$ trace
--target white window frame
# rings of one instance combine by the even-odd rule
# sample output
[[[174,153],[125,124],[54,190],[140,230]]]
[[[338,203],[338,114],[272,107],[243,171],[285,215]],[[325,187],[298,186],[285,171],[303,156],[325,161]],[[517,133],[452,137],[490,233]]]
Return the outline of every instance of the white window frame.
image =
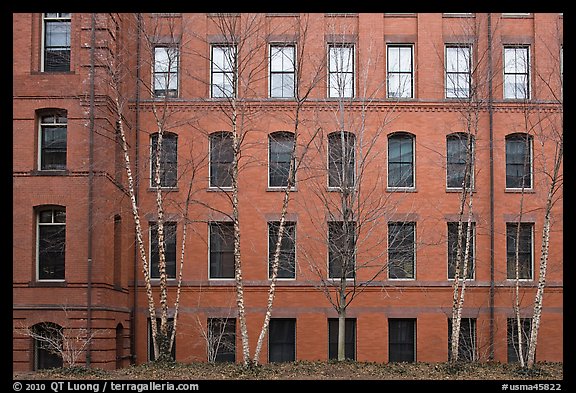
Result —
[[[66,123],[59,123],[55,122],[49,123],[43,122],[43,118],[48,116],[59,117],[60,113],[64,113],[64,111],[51,111],[49,112],[44,112],[39,114],[38,119],[38,140],[37,163],[37,170],[43,172],[65,171],[68,167],[68,114],[66,111]],[[66,165],[64,169],[42,169],[42,150],[43,126],[54,126],[61,125],[66,127],[67,146],[66,149]]]
[[[297,84],[297,48],[295,43],[289,43],[273,42],[268,45],[268,52],[269,54],[268,59],[269,63],[268,70],[268,97],[272,99],[285,100],[293,100],[296,98]],[[287,74],[291,71],[272,71],[272,52],[273,48],[279,48],[283,49],[290,48],[293,50],[293,63],[292,65],[293,69],[292,73],[293,77],[294,88],[292,92],[292,96],[283,97],[273,96],[272,93],[272,75],[278,73]]]
[[[228,43],[214,43],[210,45],[210,65],[209,69],[210,77],[209,94],[210,98],[219,100],[226,99],[234,99],[238,97],[238,74],[237,76],[238,68],[238,52],[236,44]],[[232,69],[233,83],[233,90],[232,95],[228,96],[224,94],[221,96],[214,96],[213,92],[214,88],[214,82],[213,78],[215,71],[215,65],[213,57],[215,48],[225,48],[234,51],[234,58],[235,64],[232,64],[233,70]],[[224,71],[224,73],[231,72],[229,71]],[[221,73],[220,71],[216,71],[217,73]]]
[[[295,133],[290,131],[274,131],[269,133],[267,137],[268,141],[267,152],[267,185],[268,191],[281,191],[285,190],[287,186],[270,186],[270,168],[271,136],[276,133],[287,133],[293,135],[293,142],[296,143],[295,137]],[[298,180],[296,166],[297,168],[297,161],[296,157],[293,157],[294,161],[294,186],[290,187],[290,191],[297,191]]]
[[[337,186],[330,186],[330,135],[335,134],[340,134],[342,131],[332,131],[327,136],[327,145],[326,154],[327,174],[326,184],[328,191],[332,191],[337,192],[341,191],[342,188]],[[357,139],[356,134],[350,131],[344,131],[342,132],[347,133],[353,135],[354,141],[353,154],[354,152],[354,184],[352,188],[356,189],[357,183],[357,170],[356,149]]]
[[[414,52],[414,44],[410,43],[388,43],[386,46],[386,73],[385,77],[386,83],[386,98],[390,99],[403,100],[411,100],[415,99],[416,94],[415,93],[415,67],[414,63],[415,59]],[[390,91],[389,74],[390,74],[389,51],[390,48],[410,48],[411,58],[411,68],[410,72],[411,78],[411,93],[409,97],[402,97],[390,95]],[[400,73],[399,71],[394,73]]]
[[[533,85],[531,80],[532,76],[531,61],[532,63],[531,54],[531,46],[528,44],[504,44],[503,47],[502,57],[503,61],[502,72],[502,86],[503,100],[508,101],[515,101],[530,100],[532,97],[532,89]],[[527,87],[528,93],[526,97],[521,98],[511,97],[506,97],[506,75],[518,75],[517,73],[509,74],[506,73],[506,49],[512,49],[517,50],[519,49],[526,50],[527,58]]]
[[[466,136],[466,132],[454,132],[446,135],[446,150],[447,154],[446,159],[445,184],[447,190],[453,191],[462,189],[462,187],[460,186],[453,187],[448,185],[448,141],[450,137],[459,135]],[[470,176],[470,186],[466,187],[466,191],[475,189],[475,157],[476,141],[474,137],[475,136],[471,136],[472,140],[472,162]]]
[[[70,25],[72,29],[72,13],[59,13],[58,12],[59,16],[55,17],[47,17],[45,12],[41,14],[41,24],[41,41],[40,72],[53,72],[51,71],[45,71],[45,58],[46,44],[45,40],[46,28],[46,20],[70,20]],[[70,39],[70,52],[71,54],[72,38],[72,33]],[[71,61],[70,62],[70,71],[72,66]],[[67,17],[61,15],[62,14],[67,14]]]
[[[211,167],[212,161],[211,157],[212,153],[212,135],[220,133],[226,133],[230,134],[231,138],[233,138],[232,132],[228,131],[216,131],[208,134],[208,145],[209,149],[208,156],[208,189],[211,191],[224,191],[224,192],[233,190],[233,185],[227,186],[215,186],[211,184],[211,176],[212,172]]]
[[[353,43],[338,43],[332,42],[327,44],[327,98],[332,99],[352,99],[356,97],[356,55],[355,53],[356,49],[356,45]],[[352,74],[352,87],[350,96],[346,95],[340,96],[339,94],[335,96],[331,95],[332,86],[331,83],[331,76],[332,72],[330,70],[331,60],[331,51],[336,48],[341,49],[345,48],[351,50],[352,62],[352,71],[347,71],[337,70],[333,72],[336,74]],[[335,88],[338,92],[340,90],[337,85]]]
[[[530,187],[524,187],[524,191],[532,191],[534,186],[534,172],[533,159],[534,161],[533,152],[533,138],[530,134],[521,132],[519,133],[514,133],[506,135],[504,139],[505,143],[504,154],[504,178],[505,192],[521,192],[523,187],[506,187],[506,169],[507,165],[506,158],[506,147],[508,138],[517,134],[521,134],[526,136],[529,140],[529,150],[530,160],[529,164],[530,168]]]
[[[178,98],[180,94],[180,47],[176,44],[169,44],[165,45],[157,45],[153,48],[154,54],[152,65],[152,70],[151,75],[152,79],[151,83],[152,89],[152,97],[157,100]],[[168,67],[169,68],[167,72],[162,72],[162,74],[170,73],[170,78],[173,78],[175,74],[176,82],[176,87],[175,96],[156,95],[156,50],[163,49],[167,52],[170,50],[176,50],[176,65],[169,64]],[[174,67],[175,71],[169,70]],[[168,54],[166,58],[169,58]]]
[[[534,240],[535,222],[521,222],[521,224],[530,224],[531,244],[531,261],[530,271],[531,275],[530,278],[519,278],[519,281],[526,282],[534,281],[535,277],[534,264]],[[506,274],[506,279],[508,282],[517,280],[514,278],[508,278],[507,269],[508,260],[507,259],[507,245],[508,240],[506,237],[505,249],[506,255],[506,270],[505,268]],[[506,236],[507,238],[507,229],[509,224],[515,226],[519,223],[516,222],[505,222],[506,232]]]
[[[342,220],[336,220],[332,221],[327,221],[327,244],[326,265],[327,279],[332,282],[337,282],[341,280],[341,277],[331,277],[330,274],[330,223],[334,222],[341,223],[345,222]],[[345,276],[345,280],[353,282],[353,281],[357,280],[358,276],[357,253],[357,246],[354,249],[354,276],[349,278]],[[354,223],[355,229],[355,245],[357,244],[358,236],[358,226],[356,221],[348,221]]]
[[[444,54],[444,97],[449,100],[468,99],[471,97],[472,91],[472,73],[471,73],[473,61],[473,57],[472,45],[466,44],[445,44],[444,49],[445,53]],[[455,74],[468,74],[468,94],[465,96],[448,96],[448,73]],[[468,69],[465,73],[458,69],[457,71],[448,71],[448,49],[468,49]]]

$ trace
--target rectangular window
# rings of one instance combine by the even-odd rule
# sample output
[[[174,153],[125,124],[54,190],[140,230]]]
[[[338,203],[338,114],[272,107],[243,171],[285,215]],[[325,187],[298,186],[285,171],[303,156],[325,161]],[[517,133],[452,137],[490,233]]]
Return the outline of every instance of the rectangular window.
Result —
[[[269,135],[269,187],[284,187],[288,186],[291,160],[293,158],[294,140],[294,134],[290,132],[274,132]],[[295,183],[295,171],[293,171],[292,182],[293,186]]]
[[[416,319],[388,319],[389,337],[389,362],[416,362],[416,350],[415,346],[416,340]]]
[[[216,98],[228,98],[235,97],[236,91],[236,57],[237,55],[235,46],[231,45],[213,45],[211,49],[212,50],[211,61],[211,97]]]
[[[282,238],[279,259],[279,264],[277,274],[277,278],[295,278],[295,238],[296,222],[285,222],[284,230]],[[268,222],[268,242],[269,278],[272,278],[272,270],[279,230],[280,222]]]
[[[178,97],[178,73],[179,51],[178,47],[172,46],[167,47],[154,47],[154,97]]]
[[[148,360],[151,362],[156,359],[156,355],[154,349],[151,318],[147,318],[148,332]],[[171,335],[174,322],[174,318],[168,318],[167,322],[168,324],[168,340]],[[176,339],[175,338],[172,348],[171,353],[171,357],[174,361],[176,359],[175,355],[176,349]],[[160,330],[161,319],[157,317],[156,321],[157,325],[157,330]]]
[[[476,348],[476,319],[472,318],[461,318],[460,323],[460,331],[458,345],[458,360],[472,362],[478,359]],[[448,360],[450,361],[452,357],[451,351],[452,333],[452,319],[448,318]]]
[[[329,278],[340,279],[343,275],[345,271],[345,278],[352,279],[355,277],[356,241],[356,222],[333,221],[335,222],[328,222],[329,273]]]
[[[353,187],[355,183],[355,135],[349,132],[344,131],[342,132],[338,131],[328,134],[328,175],[329,187],[336,187],[340,188]]]
[[[388,266],[390,279],[415,279],[415,222],[390,222],[388,225]]]
[[[114,269],[113,280],[115,288],[121,288],[122,282],[122,223],[121,216],[117,215],[114,218],[114,244]]]
[[[455,274],[457,258],[458,242],[459,242],[458,235],[458,222],[448,222],[448,279],[455,279]],[[473,279],[474,275],[474,248],[475,226],[472,222],[471,229],[469,247],[468,252],[469,256],[468,261],[468,272],[466,276],[467,279]],[[467,232],[468,222],[463,222],[462,224],[460,244],[461,244],[462,256],[459,276],[462,280]]]
[[[504,99],[528,99],[530,95],[529,71],[530,67],[529,58],[529,46],[504,46]]]
[[[176,277],[176,222],[164,222],[163,228],[165,261],[166,267],[166,273],[167,277],[172,279]],[[155,221],[150,224],[150,242],[151,246],[150,263],[150,277],[153,279],[160,279],[159,263],[160,259],[158,237],[158,225]]]
[[[293,98],[295,95],[295,45],[272,45],[270,48],[270,97],[275,98]]]
[[[533,275],[532,268],[533,223],[520,223],[520,232],[518,248],[518,275],[520,279],[532,279]],[[516,251],[517,239],[518,223],[506,223],[506,230],[507,266],[507,279],[516,279]]]
[[[177,183],[177,136],[174,134],[164,133],[162,140],[160,154],[160,187],[176,187]],[[151,187],[156,187],[156,162],[159,134],[154,134],[151,138],[151,147],[150,157],[151,161],[150,165],[151,171],[150,175],[151,179]]]
[[[230,362],[234,363],[236,360],[236,320],[233,318],[208,318],[208,329],[207,334],[208,346],[208,362]]]
[[[414,187],[415,180],[414,171],[414,139],[411,135],[403,133],[396,133],[388,137],[388,187],[395,188],[410,188]]]
[[[71,46],[70,42],[71,32],[71,13],[45,13],[43,16],[44,34],[43,41],[44,45],[43,52],[43,72],[63,72],[70,71],[70,51]]]
[[[217,132],[210,135],[210,187],[227,188],[232,187],[233,154],[233,147],[232,132]]]
[[[446,60],[445,64],[446,70],[446,98],[467,98],[470,96],[471,68],[471,46],[446,46],[446,52],[445,50]]]
[[[65,276],[66,220],[66,211],[62,209],[41,210],[37,216],[37,244],[38,266],[38,280],[64,280]]]
[[[40,170],[65,170],[67,163],[67,118],[66,114],[60,114],[55,113],[40,117]]]
[[[412,45],[387,45],[387,97],[392,98],[413,98],[413,49]]]
[[[506,136],[506,188],[514,188],[519,189],[532,187],[532,140],[530,136],[526,134],[519,133]]]
[[[356,360],[356,319],[350,318],[345,318],[345,359]],[[328,321],[329,351],[329,359],[338,359],[338,345],[339,323],[339,318],[330,318]]]
[[[232,222],[214,222],[209,224],[210,234],[210,250],[209,273],[209,278],[214,279],[218,278],[231,279],[235,278],[234,240],[234,226]]]
[[[269,362],[288,362],[295,361],[296,357],[296,319],[280,318],[270,318],[268,340]]]
[[[350,98],[354,96],[354,45],[350,44],[330,44],[328,47],[329,52],[328,61],[328,69],[329,73],[328,78],[328,94],[330,98]]]
[[[474,147],[474,139],[470,135],[470,144],[466,133],[456,133],[448,136],[447,141],[447,188],[456,188],[461,189],[465,180],[466,180],[466,188],[469,188],[473,181]]]
[[[520,342],[521,340],[522,356],[525,362],[527,361],[528,345],[531,333],[531,325],[532,321],[531,318],[520,318],[520,336],[518,333],[518,322],[516,318],[507,318],[507,344],[508,362],[511,363],[519,362],[520,356]]]

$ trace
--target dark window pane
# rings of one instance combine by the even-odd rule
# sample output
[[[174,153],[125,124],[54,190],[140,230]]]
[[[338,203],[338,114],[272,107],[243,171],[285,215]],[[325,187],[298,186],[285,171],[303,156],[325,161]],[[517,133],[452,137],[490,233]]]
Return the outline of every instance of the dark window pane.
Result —
[[[176,135],[170,134],[164,134],[162,140],[162,145],[160,153],[160,187],[175,187],[177,184],[177,139]],[[151,184],[154,188],[156,185],[156,158],[158,142],[158,134],[152,136],[151,145]]]
[[[66,169],[67,137],[67,128],[60,126],[56,127],[52,126],[42,126],[41,159],[40,168],[43,170],[61,170]]]
[[[355,222],[340,222],[328,222],[329,268],[329,278],[341,278],[344,271],[346,278],[355,278],[355,258],[356,236],[356,227]]]
[[[447,187],[458,188],[462,187],[466,174],[468,155],[468,142],[467,137],[464,133],[463,135],[455,135],[447,137]],[[472,173],[469,173],[467,178],[466,187],[469,187],[471,183]],[[473,158],[471,155],[470,159],[473,163]]]
[[[415,227],[414,223],[388,223],[388,258],[389,278],[414,278],[414,273],[415,243],[414,234]]]
[[[58,351],[61,350],[62,340],[62,326],[47,322],[34,325],[32,329],[37,336],[43,338],[37,338],[33,340],[34,350],[34,369],[35,371],[53,368],[59,368],[63,366],[63,360]]]
[[[269,186],[276,187],[287,186],[290,167],[290,161],[292,157],[292,152],[294,144],[294,134],[286,132],[278,132],[270,135],[269,140]],[[292,184],[294,181],[294,175],[292,178]]]
[[[210,135],[210,187],[231,187],[232,185],[233,145],[232,134],[229,132],[218,132]]]
[[[345,323],[345,358],[347,359],[356,360],[356,355],[355,347],[356,341],[356,319],[352,319],[346,318]],[[338,359],[338,344],[339,324],[339,320],[336,318],[328,319],[329,337],[329,359]]]
[[[519,279],[531,279],[533,274],[532,273],[532,234],[533,224],[529,223],[520,223],[520,242],[518,246],[518,263]],[[518,223],[507,223],[506,227],[507,235],[507,279],[516,279],[516,248]]]
[[[416,362],[415,349],[415,333],[416,319],[389,319],[389,362]]]
[[[348,132],[333,132],[328,137],[329,143],[328,150],[329,187],[346,187],[353,186],[355,182],[355,135]]]
[[[268,344],[269,356],[269,362],[286,362],[295,361],[296,343],[296,319],[286,319],[274,318],[270,320],[269,329],[269,340]]]
[[[164,222],[163,230],[164,238],[165,261],[166,265],[166,272],[167,278],[176,278],[176,223],[172,222]],[[150,274],[151,278],[160,278],[159,263],[160,257],[159,253],[158,232],[158,227],[157,223],[151,223],[150,231],[151,251],[150,262],[151,260]]]
[[[388,142],[388,187],[414,187],[413,172],[413,138],[408,135],[401,135],[394,135],[389,137]]]
[[[448,278],[454,279],[457,258],[458,240],[458,222],[448,222]],[[469,246],[468,253],[469,251],[468,270],[467,279],[472,279],[474,270],[474,224],[472,223]],[[465,247],[467,232],[467,222],[463,222],[460,242],[462,250],[462,256],[460,268],[460,278],[462,278],[463,271]]]
[[[70,71],[70,21],[63,20],[51,21],[45,21],[44,58],[44,71],[48,72],[57,71]]]
[[[152,324],[150,318],[147,319],[148,329],[148,355],[149,361],[154,361],[156,357],[155,354],[153,341],[152,328]],[[168,318],[167,323],[168,327],[168,331],[167,335],[169,340],[172,333],[173,324],[174,322],[173,318]],[[176,359],[175,353],[176,349],[176,340],[175,338],[172,348],[171,353],[171,357],[173,360]],[[160,331],[161,318],[157,318],[156,320],[158,332]]]
[[[476,319],[468,318],[461,318],[460,323],[460,329],[458,349],[458,359],[462,361],[474,361],[478,359],[478,356],[476,350]],[[451,360],[452,325],[452,319],[448,319],[448,359]]]
[[[528,135],[514,135],[506,138],[506,188],[531,188],[531,141]]]
[[[295,231],[296,225],[292,222],[286,222],[281,243],[281,248],[279,258],[279,263],[277,275],[278,278],[295,278]],[[269,234],[269,243],[268,247],[269,253],[269,277],[272,277],[272,268],[276,247],[280,223],[278,222],[268,222]]]
[[[234,228],[233,223],[223,222],[218,223],[210,223],[210,278],[235,278],[234,246]]]
[[[510,363],[519,362],[520,346],[520,340],[518,332],[518,322],[516,318],[507,318],[507,344],[508,362]],[[521,344],[523,358],[525,362],[527,361],[528,345],[531,332],[531,318],[520,318],[520,329],[522,345]]]
[[[63,214],[58,210],[50,210],[39,212],[38,237],[38,280],[65,279],[65,249],[66,245],[65,236],[66,229],[65,225],[51,224],[54,222],[65,222],[65,213]]]
[[[208,345],[211,346],[209,354],[209,361],[222,362],[236,362],[236,320],[232,318],[208,318]]]

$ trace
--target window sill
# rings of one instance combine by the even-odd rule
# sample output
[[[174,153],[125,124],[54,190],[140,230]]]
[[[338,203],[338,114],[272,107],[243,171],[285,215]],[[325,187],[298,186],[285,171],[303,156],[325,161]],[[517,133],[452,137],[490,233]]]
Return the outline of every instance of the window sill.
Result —
[[[416,188],[412,188],[394,187],[387,187],[386,190],[388,192],[408,193],[416,193],[417,191],[417,189]]]
[[[395,281],[416,281],[416,279],[414,278],[392,278],[388,277],[388,280]]]
[[[31,175],[36,176],[65,176],[69,174],[69,172],[67,169],[61,170],[41,170],[35,169],[30,172]]]
[[[168,191],[172,192],[175,191],[175,192],[179,191],[178,185],[174,187],[160,187],[160,190],[163,191],[168,192]],[[159,189],[156,187],[148,187],[147,191],[150,192],[155,192]]]
[[[286,186],[274,187],[270,187],[270,186],[265,190],[268,192],[285,192],[286,190]],[[299,190],[295,187],[291,187],[290,190],[290,192],[296,192]]]
[[[534,194],[537,192],[532,188],[527,188],[523,190],[520,188],[505,188],[504,192],[506,193],[517,194],[525,193],[526,194]]]
[[[462,189],[460,188],[446,188],[445,191],[447,193],[461,193],[462,191]],[[473,192],[471,193],[475,193],[477,192],[474,187],[471,191]],[[468,188],[467,187],[466,192],[468,192],[471,190]]]
[[[34,281],[30,281],[29,283],[29,287],[59,287],[66,287],[68,283],[64,280],[45,280],[47,281],[41,280],[38,280]]]
[[[327,189],[328,192],[333,192],[342,193],[346,191],[347,191],[351,192],[356,191],[356,186],[350,187],[340,188],[342,187],[330,187],[330,185]]]
[[[73,71],[33,71],[29,74],[34,75],[74,75],[77,74]]]
[[[209,187],[205,190],[208,192],[232,192],[234,188],[230,187]]]

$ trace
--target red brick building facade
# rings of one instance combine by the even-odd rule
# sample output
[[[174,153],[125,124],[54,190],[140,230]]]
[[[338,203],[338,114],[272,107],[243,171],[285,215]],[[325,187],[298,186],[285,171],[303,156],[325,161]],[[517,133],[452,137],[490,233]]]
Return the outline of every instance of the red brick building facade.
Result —
[[[216,319],[229,318],[226,340],[235,346],[218,352],[217,360],[242,360],[234,276],[230,271],[230,243],[215,237],[216,229],[226,227],[231,212],[227,150],[214,150],[231,130],[232,102],[237,106],[237,126],[243,136],[238,189],[246,312],[252,352],[265,314],[269,280],[269,232],[281,214],[287,142],[293,137],[298,114],[298,169],[287,214],[293,241],[288,247],[292,264],[278,279],[269,335],[264,344],[262,361],[328,359],[333,353],[336,311],[322,290],[322,283],[337,283],[331,264],[329,224],[342,219],[328,204],[339,202],[332,178],[330,155],[330,133],[348,131],[354,143],[353,177],[364,192],[358,200],[356,268],[348,281],[362,289],[347,308],[347,355],[359,361],[448,361],[453,282],[450,266],[449,227],[458,219],[462,162],[451,142],[475,123],[473,179],[473,262],[462,314],[474,360],[515,361],[514,329],[515,275],[510,264],[521,209],[520,315],[530,321],[539,274],[545,206],[555,146],[554,132],[562,133],[562,14],[552,13],[514,14],[140,14],[45,14],[13,14],[13,369],[30,371],[60,362],[22,329],[58,326],[69,336],[93,337],[79,363],[110,369],[147,361],[150,357],[148,304],[135,232],[122,150],[118,141],[116,100],[119,96],[146,248],[150,259],[155,255],[156,189],[151,177],[159,119],[165,131],[161,182],[165,205],[170,313],[174,303],[183,235],[184,201],[191,195],[175,351],[176,361],[207,361],[205,333]],[[536,361],[563,361],[563,214],[560,188],[552,211],[549,257]],[[393,264],[394,257],[409,250],[400,267]],[[392,233],[408,231],[404,242],[397,243]]]

